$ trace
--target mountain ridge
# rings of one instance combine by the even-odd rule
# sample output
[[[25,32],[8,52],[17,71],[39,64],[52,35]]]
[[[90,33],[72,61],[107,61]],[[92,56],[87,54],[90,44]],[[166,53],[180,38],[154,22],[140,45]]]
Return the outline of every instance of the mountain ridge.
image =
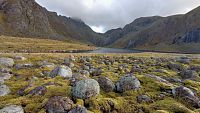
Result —
[[[72,40],[90,45],[104,46],[133,49],[149,50],[168,51],[172,51],[185,52],[186,49],[176,49],[181,47],[185,48],[191,46],[191,48],[186,51],[192,51],[194,50],[200,52],[200,49],[196,49],[200,44],[200,36],[198,35],[200,32],[199,27],[200,29],[200,6],[191,11],[185,14],[168,16],[168,17],[155,16],[147,17],[141,17],[126,25],[122,28],[118,28],[109,30],[105,33],[96,33],[86,24],[83,21],[59,15],[55,12],[50,12],[45,8],[41,6],[34,0],[0,0],[0,35],[7,35],[23,37],[42,38],[47,38],[64,41]],[[193,47],[195,44],[195,48]]]
[[[163,17],[154,22],[151,26],[146,27],[143,29],[136,32],[132,31],[129,33],[123,36],[112,44],[112,47],[132,48],[136,49],[153,50],[175,51],[181,51],[186,52],[183,50],[179,50],[173,47],[175,46],[179,46],[182,44],[178,44],[174,41],[177,41],[184,38],[179,38],[193,31],[199,31],[196,29],[200,28],[200,23],[199,19],[200,19],[199,13],[200,11],[200,7],[197,7],[197,8],[185,14],[181,15],[176,15],[165,17]],[[200,43],[196,42],[190,43],[192,42],[191,41],[186,43],[187,42],[181,41],[184,42],[182,46],[186,45],[189,46],[189,45],[193,46],[193,43],[196,45]],[[193,39],[198,40],[200,39],[199,35],[194,35],[197,37],[192,37]],[[191,47],[191,49],[186,51],[192,51],[192,49]],[[196,51],[200,52],[200,48]],[[172,47],[174,48],[170,48],[170,46]],[[195,48],[193,48],[193,49],[197,49]],[[186,37],[189,38],[191,37]]]

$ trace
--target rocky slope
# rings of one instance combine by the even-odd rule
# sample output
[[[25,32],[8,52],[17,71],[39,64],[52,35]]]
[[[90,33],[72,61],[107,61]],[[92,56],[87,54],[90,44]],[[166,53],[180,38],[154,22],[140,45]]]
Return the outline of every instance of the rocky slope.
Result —
[[[49,38],[59,40],[64,40],[68,39],[75,40],[80,42],[91,43],[98,45],[100,41],[101,36],[93,31],[90,27],[80,20],[59,16],[56,13],[47,11],[46,9],[42,7],[33,0],[1,0],[0,3],[0,34],[7,35],[15,36],[28,37],[36,37]]]
[[[127,26],[121,31],[123,32],[127,32],[119,38],[113,45],[114,47],[134,48],[152,50],[179,51],[184,51],[184,49],[183,50],[177,49],[180,47],[185,48],[183,47],[190,47],[191,49],[186,50],[192,52],[195,47],[199,47],[199,42],[200,38],[199,34],[200,22],[200,7],[199,7],[184,15],[177,15],[166,17],[155,17],[139,18],[129,25],[129,30],[127,30]],[[140,29],[135,30],[135,27],[138,27],[137,21],[139,20],[141,22],[139,26],[141,25],[143,27]],[[200,51],[200,49],[199,49],[195,51]]]

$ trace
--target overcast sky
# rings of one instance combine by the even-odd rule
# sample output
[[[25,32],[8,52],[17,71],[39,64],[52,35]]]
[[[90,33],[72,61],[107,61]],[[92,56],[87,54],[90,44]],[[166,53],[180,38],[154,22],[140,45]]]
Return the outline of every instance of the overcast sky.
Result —
[[[62,15],[79,18],[82,20],[91,27],[94,31],[99,32],[104,32],[110,29],[121,27],[123,27],[127,24],[132,22],[135,19],[139,17],[152,16],[156,15],[165,16],[177,14],[182,14],[187,12],[195,8],[200,5],[200,0],[36,0],[39,4],[47,8],[48,10],[56,12],[61,15]]]

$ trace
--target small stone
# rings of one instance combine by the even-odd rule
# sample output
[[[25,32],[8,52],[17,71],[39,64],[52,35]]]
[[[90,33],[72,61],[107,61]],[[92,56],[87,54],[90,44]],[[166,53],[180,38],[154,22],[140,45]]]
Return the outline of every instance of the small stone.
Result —
[[[0,79],[4,80],[8,80],[14,75],[7,73],[0,73]]]
[[[91,69],[90,72],[91,70],[91,75],[94,76],[100,76],[102,73],[102,68],[97,68],[95,69]]]
[[[170,62],[167,66],[168,68],[175,71],[179,71],[183,70],[183,67],[181,65],[174,63]]]
[[[8,86],[4,85],[0,85],[0,96],[4,96],[10,93],[10,90]]]
[[[0,85],[4,84],[4,80],[2,79],[0,79]]]
[[[13,67],[14,63],[14,60],[10,58],[0,58],[0,66],[7,67]]]
[[[37,95],[44,96],[47,91],[47,88],[44,86],[41,86],[37,87],[29,92],[28,94],[35,95]]]
[[[9,105],[11,106],[4,107],[4,108],[0,110],[0,113],[24,113],[24,111],[22,107],[21,106],[13,105]]]
[[[44,61],[40,63],[42,69],[43,68],[48,68],[52,69],[55,68],[55,64],[54,63],[50,63],[46,61]]]
[[[86,108],[79,105],[77,106],[67,113],[88,113]]]
[[[146,76],[154,79],[159,82],[164,83],[171,85],[173,85],[171,83],[164,79],[158,76],[151,74],[146,74],[148,75],[144,75]]]
[[[32,68],[34,65],[30,63],[28,64],[16,64],[15,67],[17,70],[21,69]]]
[[[48,113],[66,113],[72,109],[73,105],[73,101],[67,97],[55,96],[56,97],[51,97],[46,104],[45,107]]]
[[[7,68],[1,68],[0,71],[0,73],[11,73],[11,69]]]
[[[15,60],[19,60],[23,61],[27,60],[25,57],[21,56],[17,56],[16,55]]]
[[[145,95],[140,95],[138,96],[137,97],[137,101],[138,103],[142,103],[143,102],[148,103],[152,102],[151,98],[149,96]]]

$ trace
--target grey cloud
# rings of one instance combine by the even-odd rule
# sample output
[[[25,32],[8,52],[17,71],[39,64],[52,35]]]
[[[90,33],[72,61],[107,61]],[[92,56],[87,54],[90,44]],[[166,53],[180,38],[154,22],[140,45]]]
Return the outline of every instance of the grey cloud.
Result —
[[[48,9],[48,10],[57,12],[62,15],[73,17],[77,17],[81,19],[87,24],[91,26],[102,26],[104,29],[104,31],[114,28],[122,27],[126,24],[130,23],[131,22],[135,19],[139,17],[151,16],[156,15],[165,16],[177,14],[181,14],[185,13],[194,8],[200,5],[200,0],[36,0],[37,2]]]

